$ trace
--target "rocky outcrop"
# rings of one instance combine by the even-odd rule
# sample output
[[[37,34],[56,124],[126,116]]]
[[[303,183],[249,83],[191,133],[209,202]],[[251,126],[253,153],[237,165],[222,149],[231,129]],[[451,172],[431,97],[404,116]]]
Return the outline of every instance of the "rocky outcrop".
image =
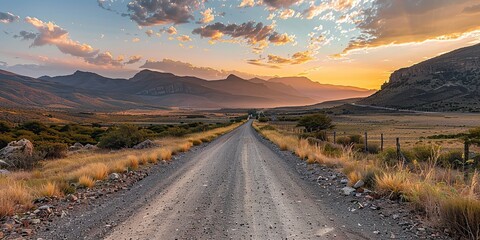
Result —
[[[144,149],[156,147],[157,145],[156,143],[152,141],[147,139],[147,140],[144,141],[134,146],[133,149]]]
[[[420,63],[407,68],[400,69],[391,74],[389,81],[382,86],[380,91],[358,103],[360,104],[373,105],[396,108],[426,111],[453,111],[476,112],[480,111],[480,44],[456,50]]]
[[[15,167],[16,161],[19,159],[27,159],[32,157],[33,155],[34,147],[32,143],[28,140],[26,139],[22,139],[20,140],[11,142],[4,148],[0,150],[0,164],[6,165],[9,167]]]

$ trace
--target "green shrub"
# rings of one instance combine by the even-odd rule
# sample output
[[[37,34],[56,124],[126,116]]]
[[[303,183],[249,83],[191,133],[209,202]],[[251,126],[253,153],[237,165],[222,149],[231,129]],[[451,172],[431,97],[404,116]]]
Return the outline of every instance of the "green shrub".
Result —
[[[344,150],[340,147],[331,143],[326,142],[323,148],[323,152],[326,156],[333,157],[340,157],[343,151]]]
[[[35,146],[36,150],[37,151],[42,152],[46,159],[51,159],[62,158],[67,156],[68,148],[67,144],[62,143],[42,142],[36,142]]]
[[[319,131],[315,132],[309,132],[300,134],[300,138],[314,138],[323,141],[328,141],[327,135],[326,132],[322,131]]]
[[[419,145],[412,148],[414,158],[418,161],[427,161],[433,157],[433,151],[432,147],[427,146],[423,145]]]
[[[261,117],[257,120],[260,122],[264,123],[269,121],[270,120],[266,117]]]
[[[258,129],[263,130],[276,130],[276,128],[270,125],[264,125],[266,126],[262,126]]]
[[[4,121],[0,121],[0,133],[6,133],[11,131],[12,127],[10,123]]]
[[[39,122],[33,121],[29,121],[31,122],[27,122],[21,125],[20,128],[21,129],[30,131],[36,134],[38,134],[43,131],[46,131],[47,129],[47,127],[43,124]]]
[[[145,135],[147,135],[136,126],[132,125],[121,125],[121,126],[110,129],[105,135],[100,138],[99,147],[104,148],[113,149],[130,148],[139,143],[145,140]]]
[[[439,162],[440,166],[447,168],[452,167],[456,168],[462,166],[463,164],[463,152],[461,151],[455,150],[453,151],[449,151],[441,154],[439,158]]]
[[[355,134],[357,135],[351,135],[347,137],[350,139],[350,143],[357,144],[359,144],[363,143],[363,137],[361,135]]]

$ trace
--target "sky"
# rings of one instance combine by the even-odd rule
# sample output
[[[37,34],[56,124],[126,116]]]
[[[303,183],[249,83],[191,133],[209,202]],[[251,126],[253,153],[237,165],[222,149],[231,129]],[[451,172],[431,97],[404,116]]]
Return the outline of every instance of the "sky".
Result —
[[[70,74],[77,70],[90,71],[110,77],[128,78],[145,68],[182,75],[190,75],[212,80],[224,78],[229,74],[236,74],[242,77],[303,76],[322,83],[378,89],[396,69],[406,67],[455,49],[480,43],[480,0],[233,0],[41,0],[0,0],[0,69],[35,77],[46,75],[54,76]]]

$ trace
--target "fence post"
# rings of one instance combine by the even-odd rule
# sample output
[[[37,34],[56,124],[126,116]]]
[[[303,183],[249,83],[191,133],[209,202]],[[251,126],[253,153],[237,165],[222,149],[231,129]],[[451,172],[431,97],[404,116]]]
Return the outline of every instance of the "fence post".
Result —
[[[334,131],[333,134],[333,143],[336,144],[336,131]]]
[[[397,136],[396,140],[397,156],[397,160],[400,161],[401,159],[400,160],[401,156],[401,151],[399,138]]]
[[[463,167],[464,177],[466,181],[468,179],[467,164],[467,163],[469,159],[469,146],[470,144],[468,139],[465,139],[464,146],[464,152]]]
[[[383,153],[384,145],[384,137],[382,132],[381,137],[381,150]]]
[[[368,135],[366,131],[365,134],[365,152],[368,153]]]

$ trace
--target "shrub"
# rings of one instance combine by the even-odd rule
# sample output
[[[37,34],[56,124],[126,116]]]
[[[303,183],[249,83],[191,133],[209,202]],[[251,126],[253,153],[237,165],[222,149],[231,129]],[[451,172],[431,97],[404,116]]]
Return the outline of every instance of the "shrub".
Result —
[[[3,135],[0,135],[0,149],[6,147],[10,142],[15,141],[13,140],[15,139],[10,136],[5,134],[1,134]]]
[[[363,137],[361,135],[355,134],[356,135],[351,135],[347,137],[350,139],[350,143],[353,144],[359,144],[363,143]]]
[[[441,213],[442,219],[445,225],[448,226],[458,233],[462,235],[466,238],[473,239],[480,239],[480,201],[471,198],[461,197],[451,197],[444,201],[441,207]]]
[[[314,132],[304,133],[300,134],[300,138],[314,138],[323,141],[328,141],[328,140],[326,132],[322,131],[318,131]]]
[[[60,143],[43,142],[39,142],[37,143],[36,144],[36,150],[42,153],[46,157],[44,158],[50,159],[63,158],[67,156],[68,148],[66,144]]]
[[[262,117],[258,118],[258,121],[262,123],[265,123],[269,121],[270,120],[266,117]]]
[[[302,116],[298,122],[297,126],[301,127],[305,127],[308,133],[309,132],[319,131],[333,128],[334,126],[332,123],[332,121],[327,115],[323,114],[314,114],[312,115]]]
[[[43,131],[46,131],[47,129],[47,127],[43,124],[39,122],[33,121],[29,121],[31,122],[27,122],[20,126],[20,129],[27,130],[32,132],[36,134],[38,134]]]
[[[12,127],[10,123],[4,121],[0,121],[0,133],[5,133],[10,132]]]
[[[449,151],[441,154],[439,160],[439,164],[443,167],[447,168],[452,167],[459,167],[463,165],[463,152],[461,151],[456,150],[454,151]]]
[[[93,178],[86,176],[81,176],[78,181],[79,186],[81,187],[92,188],[95,184],[95,180],[94,182]]]
[[[129,148],[145,140],[145,133],[143,132],[137,127],[133,125],[121,125],[120,127],[113,129],[105,134],[100,140],[99,147],[103,148],[114,149]]]
[[[276,128],[270,125],[264,125],[266,126],[262,126],[259,128],[261,131],[266,130],[270,131],[271,130],[276,130]]]
[[[419,161],[427,161],[433,157],[433,151],[432,147],[427,146],[423,145],[414,146],[412,150],[414,158]]]
[[[333,144],[327,142],[323,147],[323,152],[326,156],[333,157],[339,157],[342,155],[343,149],[340,147]]]

